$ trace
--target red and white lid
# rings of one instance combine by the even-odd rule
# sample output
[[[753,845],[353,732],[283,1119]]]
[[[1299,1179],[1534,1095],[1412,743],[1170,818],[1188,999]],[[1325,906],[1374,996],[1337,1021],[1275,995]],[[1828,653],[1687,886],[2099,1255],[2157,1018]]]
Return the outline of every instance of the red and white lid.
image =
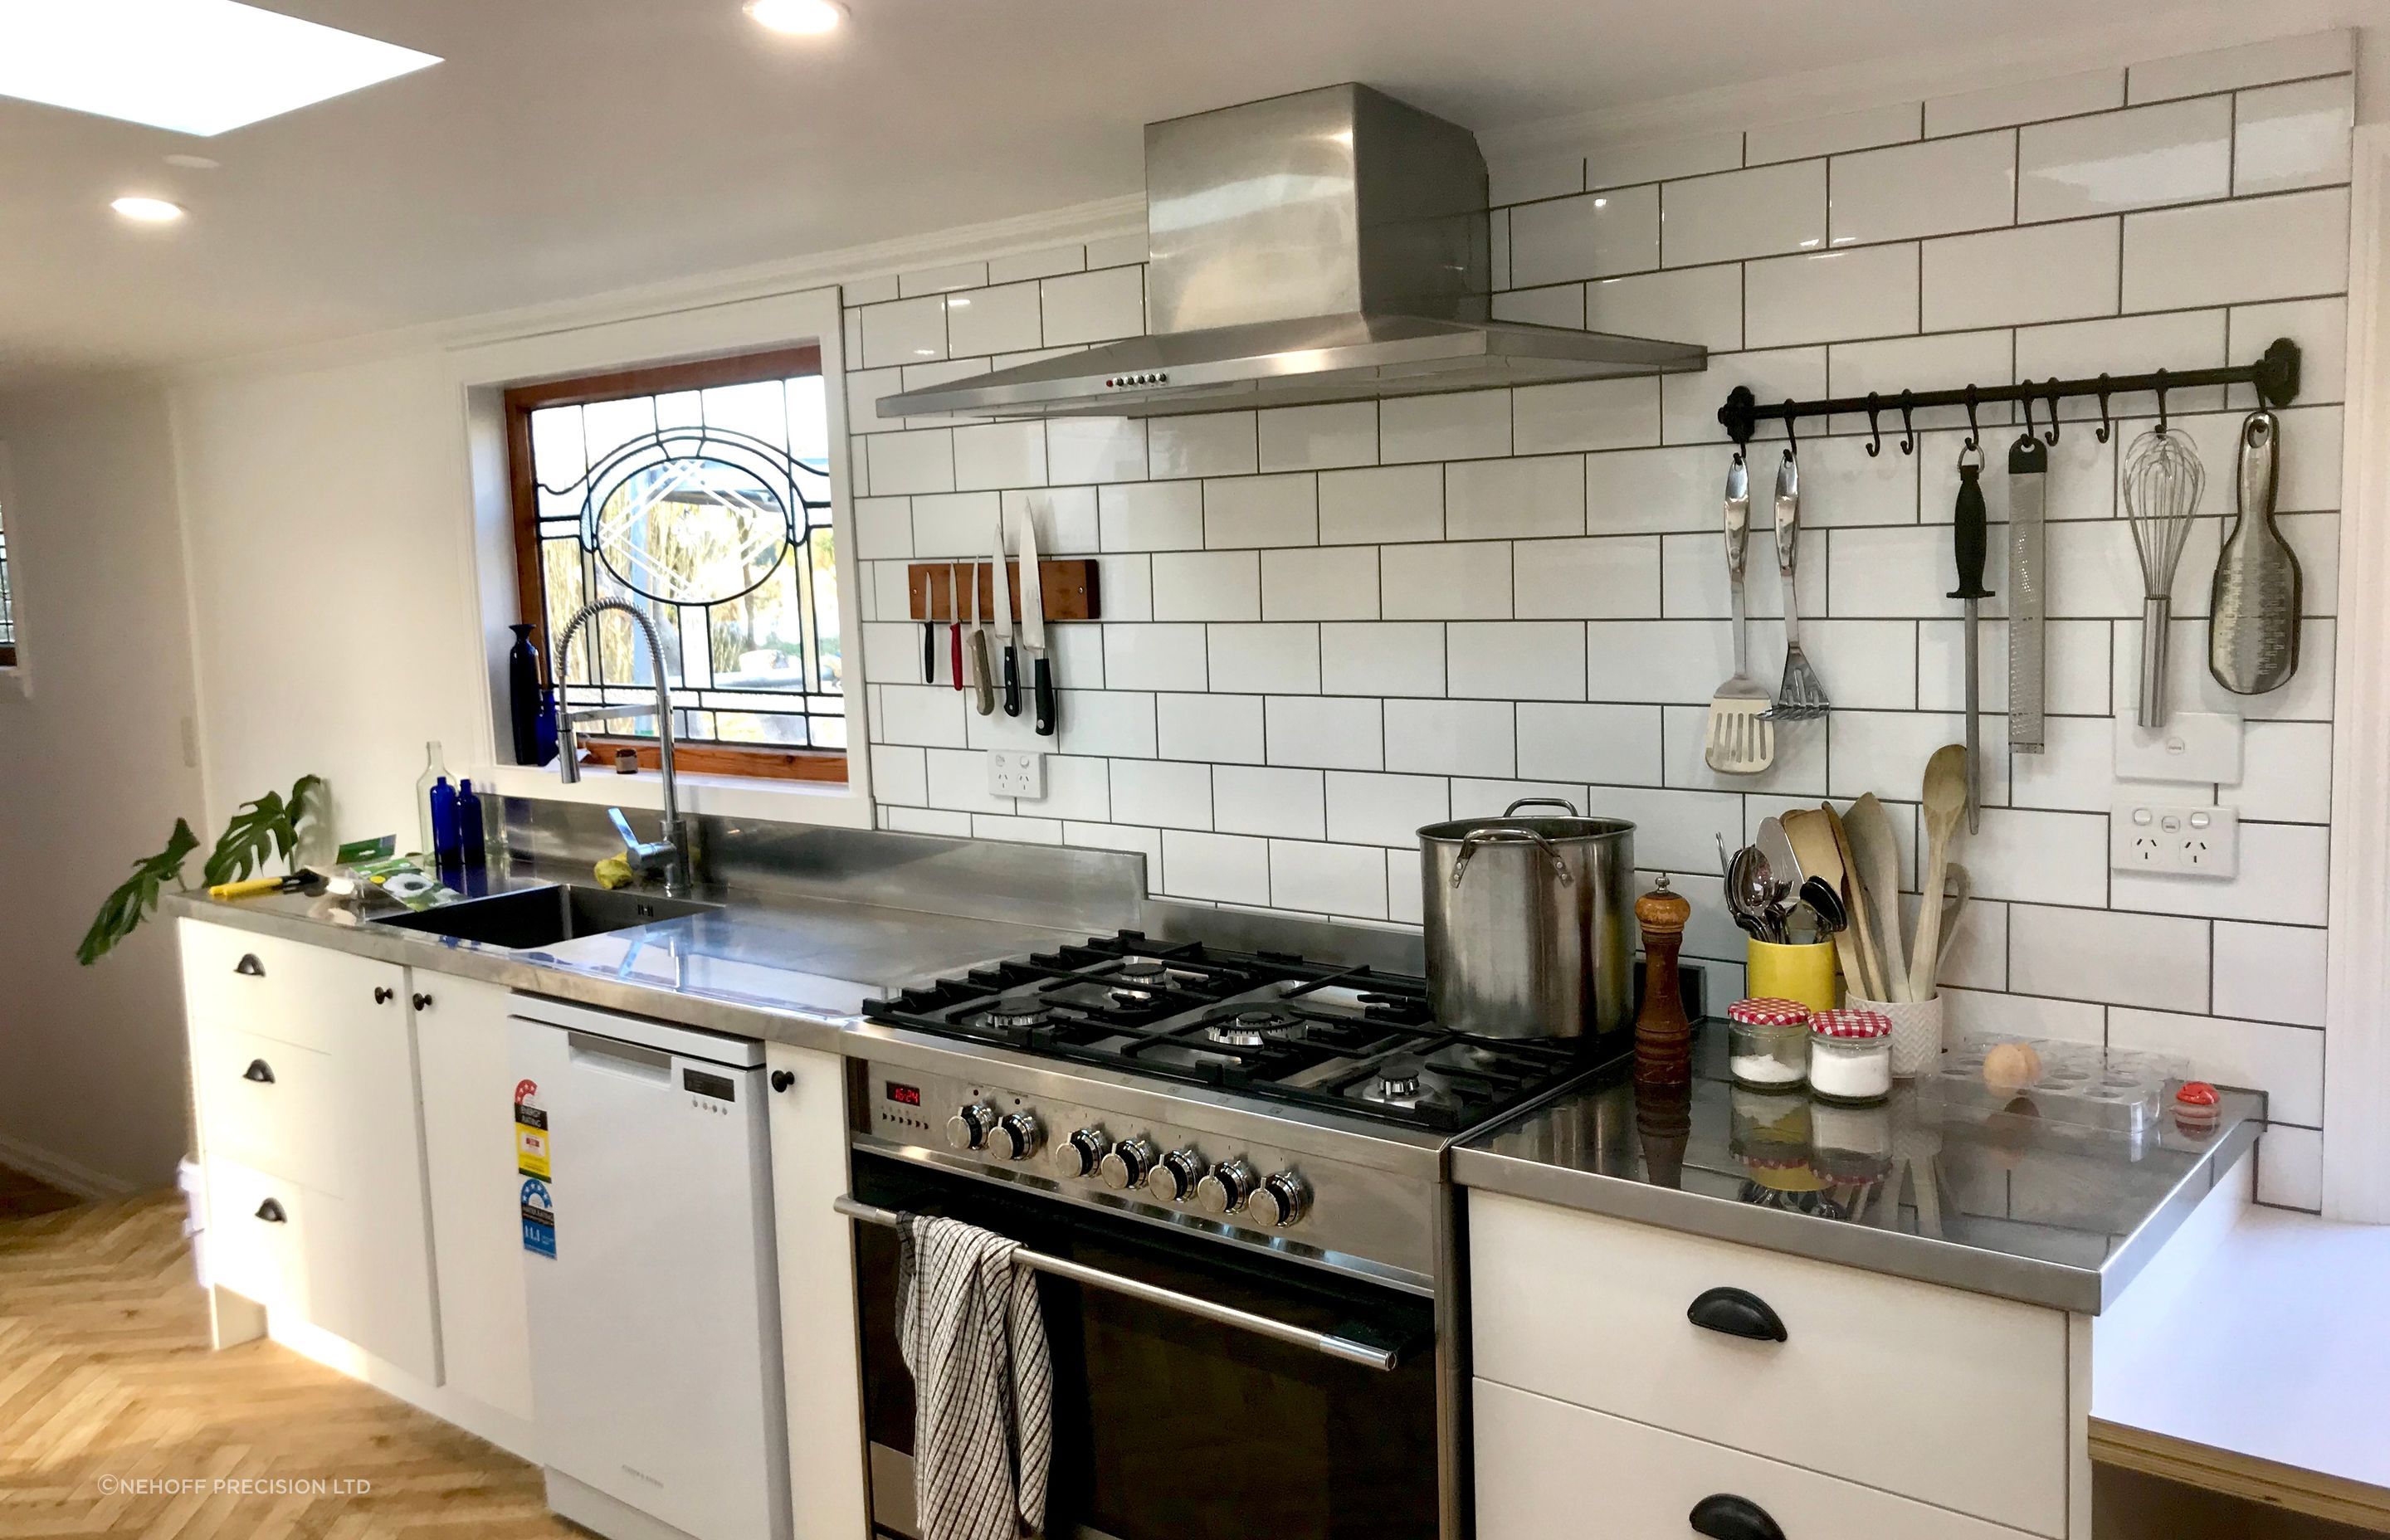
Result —
[[[1728,1015],[1732,1021],[1747,1025],[1781,1026],[1800,1026],[1811,1021],[1811,1008],[1797,1001],[1780,997],[1753,997],[1738,1001],[1729,1006]]]
[[[1811,1033],[1817,1036],[1850,1039],[1870,1039],[1889,1036],[1893,1031],[1893,1024],[1889,1017],[1881,1012],[1857,1007],[1844,1007],[1816,1013],[1810,1020]]]

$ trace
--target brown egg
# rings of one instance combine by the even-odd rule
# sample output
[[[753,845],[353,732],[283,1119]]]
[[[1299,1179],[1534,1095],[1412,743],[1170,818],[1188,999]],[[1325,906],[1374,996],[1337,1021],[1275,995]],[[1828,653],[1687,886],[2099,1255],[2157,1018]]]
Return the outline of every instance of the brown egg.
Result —
[[[1997,1092],[2011,1093],[2037,1084],[2043,1071],[2042,1060],[2030,1044],[2011,1043],[1998,1046],[1987,1054],[1982,1067],[1983,1077],[1986,1086]]]

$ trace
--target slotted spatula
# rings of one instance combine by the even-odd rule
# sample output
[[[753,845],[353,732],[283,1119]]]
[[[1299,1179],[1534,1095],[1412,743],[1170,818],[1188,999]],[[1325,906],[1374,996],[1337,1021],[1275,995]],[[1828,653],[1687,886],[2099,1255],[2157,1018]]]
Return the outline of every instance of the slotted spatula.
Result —
[[[1748,775],[1761,773],[1772,764],[1774,750],[1773,724],[1766,716],[1774,704],[1767,691],[1750,675],[1744,596],[1745,556],[1749,531],[1750,500],[1748,472],[1742,455],[1738,451],[1730,466],[1725,492],[1725,533],[1733,633],[1735,673],[1714,693],[1707,722],[1704,758],[1710,768],[1723,774]]]

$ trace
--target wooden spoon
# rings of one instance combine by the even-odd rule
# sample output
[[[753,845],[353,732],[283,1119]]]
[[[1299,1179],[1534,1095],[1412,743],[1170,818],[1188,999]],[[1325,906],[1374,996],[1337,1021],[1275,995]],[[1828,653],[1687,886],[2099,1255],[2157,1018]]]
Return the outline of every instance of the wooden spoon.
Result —
[[[1780,819],[1805,877],[1818,877],[1840,891],[1845,890],[1845,875],[1831,830],[1820,811],[1802,809],[1785,812]],[[1864,970],[1863,956],[1855,935],[1856,926],[1850,926],[1833,935],[1836,956],[1848,988],[1872,997],[1872,986]]]
[[[1906,950],[1901,921],[1898,847],[1888,815],[1880,801],[1870,792],[1855,800],[1844,823],[1855,858],[1855,877],[1864,891],[1884,982],[1895,992],[1885,998],[1900,1002],[1910,999]]]
[[[1895,997],[1888,992],[1892,986],[1884,969],[1884,962],[1877,943],[1862,873],[1857,862],[1849,837],[1840,814],[1828,802],[1819,809],[1834,840],[1838,857],[1844,873],[1845,902],[1851,918],[1851,929],[1857,930],[1862,968],[1868,977],[1868,998],[1887,1002]]]
[[[1967,752],[1963,745],[1950,744],[1938,749],[1929,760],[1921,785],[1921,811],[1928,842],[1915,947],[1909,967],[1910,998],[1921,1001],[1934,996],[1939,956],[1943,893],[1953,840],[1967,805]]]

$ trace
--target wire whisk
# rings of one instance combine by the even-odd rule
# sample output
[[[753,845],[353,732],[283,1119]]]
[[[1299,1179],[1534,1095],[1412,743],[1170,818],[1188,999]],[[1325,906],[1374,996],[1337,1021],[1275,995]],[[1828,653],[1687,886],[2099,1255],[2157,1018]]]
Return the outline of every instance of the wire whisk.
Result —
[[[2204,468],[2186,435],[2162,425],[2142,432],[2127,449],[2123,475],[2123,495],[2144,580],[2144,600],[2139,725],[2151,730],[2164,725],[2167,712],[2165,675],[2172,585],[2204,489]]]

